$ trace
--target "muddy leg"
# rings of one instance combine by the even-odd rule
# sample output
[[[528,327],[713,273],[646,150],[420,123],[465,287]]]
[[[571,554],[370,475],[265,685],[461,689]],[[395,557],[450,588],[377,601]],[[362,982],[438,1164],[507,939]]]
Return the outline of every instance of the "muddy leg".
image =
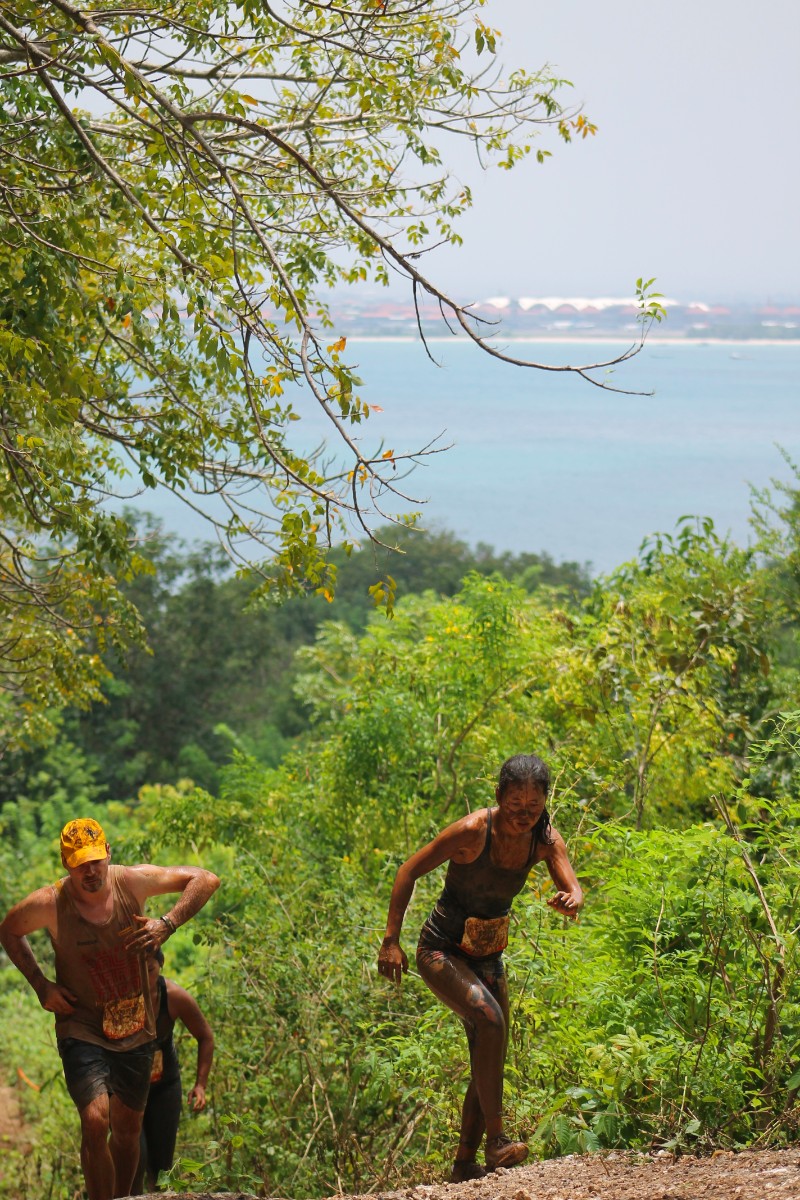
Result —
[[[456,1155],[456,1161],[474,1161],[485,1130],[485,1124],[478,1097],[475,1081],[471,1078],[463,1100],[459,1145]]]
[[[468,1138],[470,1147],[476,1137],[480,1140],[480,1121],[484,1123],[488,1138],[498,1137],[503,1132],[502,1111],[503,1067],[507,1042],[507,1001],[505,1010],[489,988],[461,958],[441,953],[427,953],[422,949],[417,958],[420,974],[435,995],[462,1019],[468,1032],[472,1076],[462,1111],[462,1139]],[[466,1147],[459,1146],[459,1156]],[[476,1100],[479,1119],[475,1110]]]
[[[470,1082],[463,1101],[459,1147],[456,1156],[456,1161],[474,1161],[485,1131],[485,1123],[479,1102],[473,1057],[474,1039],[471,1026],[465,1023],[470,1053],[471,1075]],[[506,979],[503,974],[494,984],[484,981],[499,1004],[505,1020],[506,1034],[503,1049],[503,1066],[507,1055],[509,1031],[509,1005]]]
[[[79,1111],[81,1126],[81,1162],[89,1200],[111,1200],[115,1190],[115,1176],[113,1159],[108,1144],[109,1122],[109,1095],[103,1094],[96,1097]]]
[[[139,1143],[143,1114],[122,1103],[114,1094],[110,1099],[110,1113],[111,1135],[109,1147],[115,1170],[115,1184],[114,1197],[127,1197],[131,1195],[131,1188],[138,1163],[140,1150]]]

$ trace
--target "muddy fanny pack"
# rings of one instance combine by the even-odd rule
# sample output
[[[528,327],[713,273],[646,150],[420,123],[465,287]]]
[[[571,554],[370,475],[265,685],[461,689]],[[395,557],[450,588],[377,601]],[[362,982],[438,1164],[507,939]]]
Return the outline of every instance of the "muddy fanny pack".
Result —
[[[103,1022],[102,1026],[103,1034],[107,1039],[114,1041],[129,1037],[144,1029],[146,1021],[145,1003],[143,993],[134,996],[118,999],[105,1003],[103,1007]]]
[[[502,917],[486,919],[475,917],[466,918],[461,942],[458,944],[458,949],[469,956],[479,958],[501,953],[507,947],[510,918],[508,914]]]

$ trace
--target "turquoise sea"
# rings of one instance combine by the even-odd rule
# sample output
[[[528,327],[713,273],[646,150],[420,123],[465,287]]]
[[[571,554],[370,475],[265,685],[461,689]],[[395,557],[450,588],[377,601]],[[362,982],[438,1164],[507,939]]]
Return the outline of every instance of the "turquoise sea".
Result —
[[[636,359],[615,369],[612,381],[623,388],[653,391],[653,395],[621,395],[599,389],[575,377],[516,368],[494,361],[470,345],[455,340],[430,344],[441,365],[433,366],[418,341],[351,339],[345,353],[365,381],[362,398],[382,409],[359,429],[364,449],[373,452],[380,442],[394,451],[415,450],[437,438],[451,449],[425,459],[403,486],[413,500],[425,500],[423,525],[449,528],[473,545],[482,540],[500,550],[549,552],[554,558],[590,562],[597,571],[607,571],[633,555],[644,537],[655,530],[671,530],[682,514],[711,515],[719,531],[744,544],[749,536],[750,487],[793,477],[777,446],[800,462],[800,344],[650,342]],[[621,348],[603,343],[515,343],[509,347],[514,354],[549,362],[589,362],[611,357]],[[318,411],[293,426],[306,449],[326,434]],[[202,529],[183,520],[175,503],[158,506],[169,526],[189,537],[202,536]],[[388,511],[399,511],[401,504],[389,501]]]

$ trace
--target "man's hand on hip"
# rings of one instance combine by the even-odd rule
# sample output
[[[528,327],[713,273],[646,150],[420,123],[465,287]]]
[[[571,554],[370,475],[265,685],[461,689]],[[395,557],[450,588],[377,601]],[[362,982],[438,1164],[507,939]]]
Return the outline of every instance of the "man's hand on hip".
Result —
[[[43,983],[36,990],[42,1008],[50,1012],[61,1015],[72,1015],[78,998],[67,988],[44,978]]]

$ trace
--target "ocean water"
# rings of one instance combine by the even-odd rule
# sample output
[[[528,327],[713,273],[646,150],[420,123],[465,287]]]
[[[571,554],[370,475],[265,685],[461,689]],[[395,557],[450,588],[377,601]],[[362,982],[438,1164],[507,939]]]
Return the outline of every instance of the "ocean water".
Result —
[[[643,538],[655,531],[670,531],[683,514],[711,515],[719,532],[743,544],[749,540],[750,488],[793,477],[778,448],[800,462],[800,344],[651,343],[635,360],[614,369],[613,384],[653,395],[624,395],[599,389],[574,376],[510,367],[457,340],[432,342],[431,349],[441,365],[431,364],[419,342],[350,340],[345,355],[365,381],[361,397],[382,409],[358,429],[364,452],[374,453],[380,444],[400,454],[434,442],[451,448],[427,457],[401,485],[410,500],[385,499],[386,512],[422,508],[424,526],[448,528],[472,544],[483,541],[500,550],[549,552],[553,557],[591,563],[595,571],[607,571],[634,555]],[[556,343],[513,343],[512,353],[546,362],[590,362],[611,357],[621,346]],[[329,433],[323,415],[314,409],[293,426],[298,445],[308,449]],[[203,536],[203,529],[182,515],[176,501],[155,504],[168,526],[188,537]]]

